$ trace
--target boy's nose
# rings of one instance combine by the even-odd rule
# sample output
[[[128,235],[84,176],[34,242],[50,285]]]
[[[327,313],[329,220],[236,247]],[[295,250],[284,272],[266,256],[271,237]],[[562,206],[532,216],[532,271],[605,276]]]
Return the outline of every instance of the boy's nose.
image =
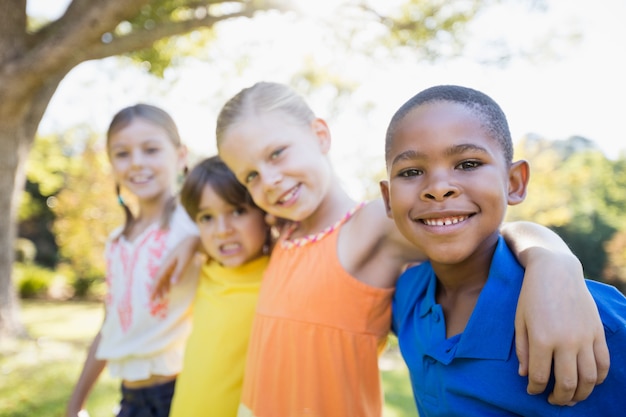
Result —
[[[447,177],[442,175],[434,175],[422,192],[421,197],[426,200],[442,201],[448,198],[458,195],[459,191],[458,187],[451,183]]]

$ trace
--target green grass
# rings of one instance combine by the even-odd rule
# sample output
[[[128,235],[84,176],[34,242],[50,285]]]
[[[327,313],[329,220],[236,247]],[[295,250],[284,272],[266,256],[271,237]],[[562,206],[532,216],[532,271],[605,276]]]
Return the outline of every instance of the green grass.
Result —
[[[98,329],[103,317],[102,304],[91,302],[66,302],[22,301],[21,317],[31,337],[21,340],[0,340],[0,417],[63,417],[67,401],[81,370],[88,346]],[[417,417],[406,368],[392,342],[392,346],[383,356],[381,365],[383,385],[385,392],[385,417]],[[119,402],[118,381],[111,379],[105,369],[88,400],[87,407],[91,417],[113,417],[112,410]]]
[[[22,303],[21,317],[31,337],[22,340],[0,341],[0,417],[64,417],[66,404],[82,367],[88,346],[98,329],[103,317],[101,303],[26,301]],[[118,402],[118,383],[110,378],[105,371],[100,378],[87,403],[91,417],[112,417],[113,406]]]

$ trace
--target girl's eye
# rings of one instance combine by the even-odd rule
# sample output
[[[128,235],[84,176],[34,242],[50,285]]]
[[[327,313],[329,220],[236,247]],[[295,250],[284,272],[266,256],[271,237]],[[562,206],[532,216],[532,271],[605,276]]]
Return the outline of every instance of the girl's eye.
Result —
[[[472,170],[477,168],[481,166],[483,164],[478,161],[472,160],[468,160],[470,161],[464,161],[459,164],[458,164],[457,168],[461,169],[462,170]]]
[[[151,154],[153,154],[159,152],[160,149],[155,147],[151,147],[146,149],[146,153]]]
[[[284,150],[286,148],[280,148],[274,151],[270,154],[270,160],[276,159]]]
[[[248,184],[254,180],[258,175],[258,173],[256,172],[250,172],[245,178],[244,183],[247,184]]]
[[[423,174],[423,171],[418,169],[406,169],[398,173],[398,176],[401,177],[410,177],[419,176]]]
[[[212,216],[208,214],[199,214],[196,219],[197,223],[205,223],[209,222],[212,218]]]
[[[244,215],[246,213],[246,209],[243,207],[237,207],[237,208],[233,210],[233,214],[236,218],[237,217]]]
[[[128,152],[124,151],[118,151],[113,154],[113,157],[119,159],[127,157],[129,154]]]

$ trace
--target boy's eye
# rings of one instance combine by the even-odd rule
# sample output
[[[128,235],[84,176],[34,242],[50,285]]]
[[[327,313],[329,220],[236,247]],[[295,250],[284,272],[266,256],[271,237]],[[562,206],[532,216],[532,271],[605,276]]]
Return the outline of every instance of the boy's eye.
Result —
[[[398,176],[401,177],[409,177],[418,176],[423,174],[423,171],[418,169],[405,169],[398,173]]]
[[[151,154],[157,153],[160,149],[156,147],[151,147],[146,149],[146,153]]]
[[[478,161],[472,160],[467,160],[469,161],[464,161],[457,165],[457,169],[458,168],[462,170],[470,170],[475,169],[481,166],[483,164]]]
[[[130,154],[126,151],[120,151],[113,153],[113,157],[116,158],[120,159],[128,156]]]

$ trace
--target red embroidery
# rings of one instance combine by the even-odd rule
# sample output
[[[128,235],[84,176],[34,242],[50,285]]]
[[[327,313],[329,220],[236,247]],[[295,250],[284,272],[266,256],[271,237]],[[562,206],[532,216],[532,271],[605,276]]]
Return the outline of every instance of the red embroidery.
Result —
[[[137,260],[137,251],[135,251],[134,256],[130,257],[127,248],[120,245],[119,249],[119,253],[124,279],[124,291],[121,299],[117,307],[118,315],[122,329],[125,333],[129,329],[132,323],[132,296],[133,274],[133,270]]]
[[[160,319],[166,318],[170,299],[166,296],[159,300],[151,301],[150,296],[154,287],[154,280],[164,255],[167,248],[167,239],[168,231],[158,229],[148,232],[132,251],[128,247],[117,242],[111,245],[110,255],[107,261],[107,283],[110,289],[106,299],[108,305],[114,304],[114,291],[111,290],[113,282],[111,273],[112,259],[119,258],[123,276],[118,285],[123,285],[123,291],[116,308],[122,329],[125,333],[132,326],[133,310],[133,287],[137,265],[141,254],[145,252],[147,273],[150,280],[144,284],[148,301],[148,307],[151,315]],[[118,256],[113,255],[117,252]]]
[[[163,259],[166,248],[166,240],[168,232],[164,230],[157,230],[155,235],[153,244],[154,246],[148,249],[148,269],[151,280],[146,285],[146,290],[150,295],[154,288],[156,275]],[[165,296],[163,298],[155,300],[149,300],[148,304],[149,310],[151,315],[158,318],[163,319],[167,316],[169,301],[169,297]]]

